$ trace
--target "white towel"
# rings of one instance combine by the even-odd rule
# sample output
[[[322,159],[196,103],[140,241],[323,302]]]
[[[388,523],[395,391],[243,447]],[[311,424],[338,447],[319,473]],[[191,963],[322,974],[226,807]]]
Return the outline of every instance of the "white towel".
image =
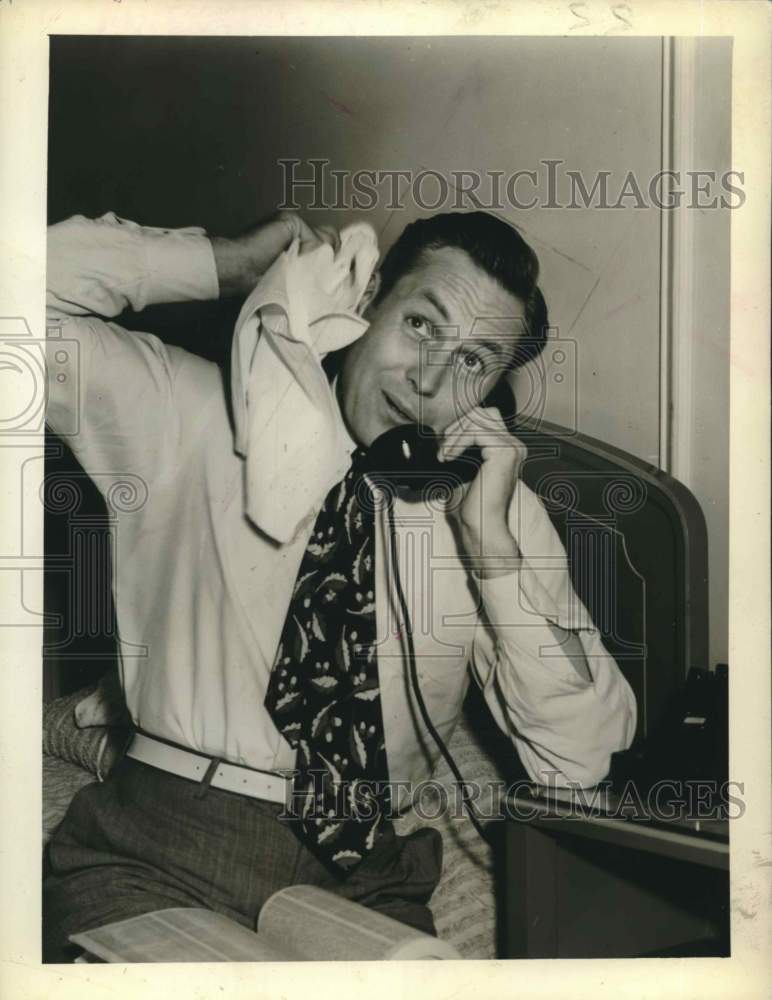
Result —
[[[232,356],[232,387],[236,451],[246,459],[246,513],[257,527],[279,543],[290,541],[309,517],[316,514],[330,488],[346,474],[350,461],[351,445],[340,420],[338,407],[321,362],[326,353],[342,348],[362,335],[369,324],[356,312],[378,258],[377,238],[371,226],[359,222],[341,231],[337,254],[327,243],[301,255],[297,238],[276,260],[244,303],[236,324]]]

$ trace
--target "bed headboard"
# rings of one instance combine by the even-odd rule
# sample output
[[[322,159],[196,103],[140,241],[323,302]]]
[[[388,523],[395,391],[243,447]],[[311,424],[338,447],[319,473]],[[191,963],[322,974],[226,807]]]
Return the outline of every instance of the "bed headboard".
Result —
[[[673,695],[683,684],[690,667],[708,668],[708,613],[707,532],[701,507],[687,488],[672,477],[625,452],[587,436],[541,420],[519,422],[513,430],[529,449],[522,478],[541,498],[567,550],[574,588],[592,615],[607,648],[630,683],[638,701],[638,738],[646,738],[660,721]]]

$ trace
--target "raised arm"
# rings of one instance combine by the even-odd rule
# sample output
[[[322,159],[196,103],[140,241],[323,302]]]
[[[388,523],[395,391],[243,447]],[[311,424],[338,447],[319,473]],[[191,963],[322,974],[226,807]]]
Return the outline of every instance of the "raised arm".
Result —
[[[219,297],[219,283],[212,246],[203,229],[197,227],[177,230],[142,227],[111,212],[92,220],[78,215],[49,227],[47,249],[47,308],[49,320],[90,315],[106,318],[116,317],[128,307],[138,312],[148,305],[165,302],[213,299]]]
[[[148,481],[170,458],[171,450],[177,445],[181,421],[176,390],[177,375],[187,353],[167,346],[158,338],[148,333],[130,332],[111,319],[129,308],[139,311],[151,303],[208,299],[219,295],[218,278],[211,244],[201,229],[169,230],[143,227],[109,213],[93,221],[79,215],[49,228],[47,249],[48,425],[65,438],[80,462],[100,486],[123,474],[138,474]]]
[[[152,304],[248,295],[262,274],[295,237],[300,237],[302,250],[322,241],[335,243],[335,231],[322,227],[313,230],[294,212],[280,212],[237,237],[208,236],[203,228],[166,229],[143,226],[109,212],[95,220],[77,215],[48,228],[47,303],[50,318],[91,315],[113,319],[128,307],[137,312]]]
[[[78,215],[49,227],[47,263],[48,392],[47,421],[54,431],[63,435],[88,472],[135,472],[150,477],[162,464],[174,461],[174,450],[198,418],[205,398],[220,385],[212,365],[178,348],[168,346],[152,334],[126,330],[113,320],[128,308],[138,312],[152,304],[213,299],[221,295],[246,296],[273,261],[297,235],[303,244],[334,239],[332,233],[311,229],[294,213],[281,213],[236,238],[208,237],[202,228],[169,229],[142,226],[109,213],[95,220]]]

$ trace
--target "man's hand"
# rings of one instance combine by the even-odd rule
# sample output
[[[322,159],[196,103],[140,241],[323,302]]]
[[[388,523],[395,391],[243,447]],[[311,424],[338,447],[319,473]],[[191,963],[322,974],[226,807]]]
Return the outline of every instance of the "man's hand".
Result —
[[[474,444],[481,446],[483,462],[471,483],[459,488],[463,495],[459,504],[452,500],[449,512],[456,520],[466,554],[475,559],[475,572],[479,578],[501,577],[518,569],[523,556],[508,526],[508,511],[514,489],[527,453],[525,445],[509,433],[497,408],[476,408],[446,428],[440,455],[442,461],[456,458]],[[593,679],[578,636],[548,621],[547,626],[580,677],[589,682]]]
[[[508,512],[516,482],[527,453],[525,446],[509,433],[499,411],[495,408],[476,408],[446,428],[440,453],[440,461],[455,459],[474,444],[481,448],[483,461],[477,474],[470,484],[461,487],[462,499],[455,498],[448,510],[456,520],[465,552],[477,561],[476,572],[479,577],[501,576],[516,570],[522,556],[516,541],[508,528]]]
[[[312,228],[296,212],[281,211],[242,235],[232,238],[212,237],[211,241],[216,264],[221,297],[235,296],[246,297],[252,290],[261,276],[281,253],[286,250],[295,238],[299,238],[301,253],[313,249],[323,243],[329,243],[336,251],[339,245],[338,233],[331,227]]]

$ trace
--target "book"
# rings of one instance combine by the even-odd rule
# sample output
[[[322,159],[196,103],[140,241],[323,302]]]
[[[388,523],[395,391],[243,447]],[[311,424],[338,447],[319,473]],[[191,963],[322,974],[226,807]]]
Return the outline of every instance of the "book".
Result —
[[[365,907],[313,886],[299,885],[285,888],[273,894],[264,905],[260,913],[256,932],[219,913],[202,908],[177,907],[155,911],[71,935],[70,940],[85,950],[84,961],[120,962],[254,962],[461,959],[460,954],[449,944]]]

